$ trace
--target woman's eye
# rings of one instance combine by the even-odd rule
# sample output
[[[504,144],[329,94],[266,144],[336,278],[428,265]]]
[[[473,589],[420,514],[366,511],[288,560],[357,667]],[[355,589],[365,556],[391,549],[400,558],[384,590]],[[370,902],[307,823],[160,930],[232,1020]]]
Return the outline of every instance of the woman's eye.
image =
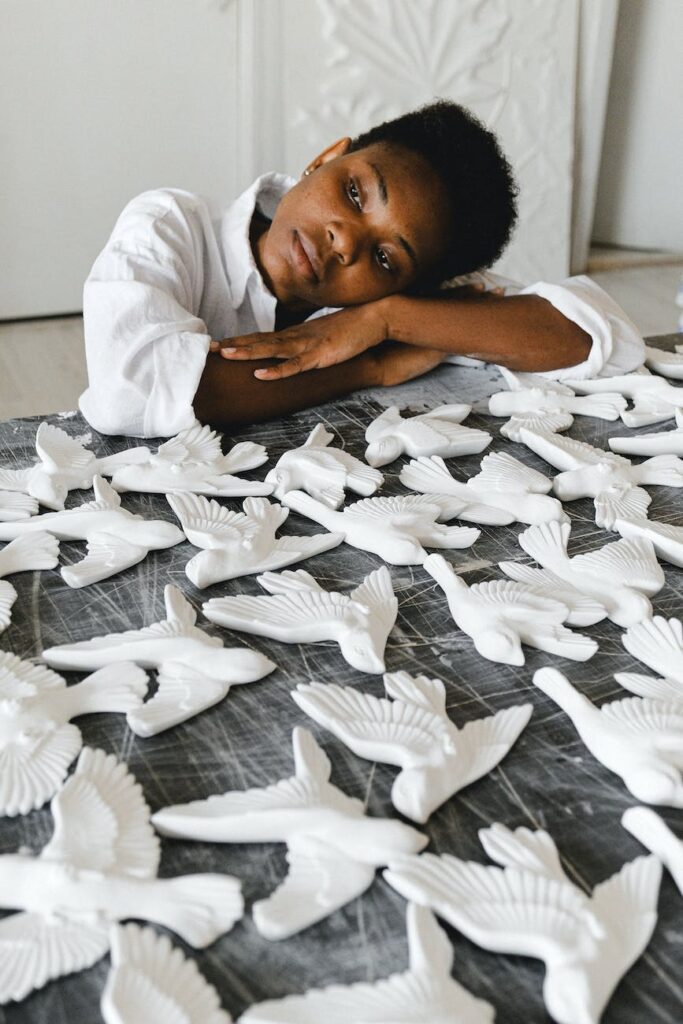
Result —
[[[355,182],[352,179],[349,184],[347,189],[349,197],[354,205],[360,210],[361,208],[361,199],[359,190]]]
[[[378,263],[382,269],[386,271],[391,272],[393,268],[389,259],[386,253],[383,249],[378,249],[376,258]]]

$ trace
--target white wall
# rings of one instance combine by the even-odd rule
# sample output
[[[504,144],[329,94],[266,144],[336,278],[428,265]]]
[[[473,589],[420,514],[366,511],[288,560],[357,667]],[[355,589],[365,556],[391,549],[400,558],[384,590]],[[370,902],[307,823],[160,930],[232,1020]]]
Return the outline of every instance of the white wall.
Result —
[[[630,247],[683,251],[683,0],[621,0],[611,82],[593,236],[596,241]]]

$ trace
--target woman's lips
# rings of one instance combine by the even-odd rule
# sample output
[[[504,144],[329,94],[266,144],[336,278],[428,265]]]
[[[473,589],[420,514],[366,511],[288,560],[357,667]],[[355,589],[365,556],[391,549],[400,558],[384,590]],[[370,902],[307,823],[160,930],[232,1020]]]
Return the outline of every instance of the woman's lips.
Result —
[[[294,267],[305,279],[312,283],[317,283],[319,279],[314,266],[311,256],[315,259],[314,250],[311,243],[307,240],[303,242],[297,230],[294,228],[291,249]]]

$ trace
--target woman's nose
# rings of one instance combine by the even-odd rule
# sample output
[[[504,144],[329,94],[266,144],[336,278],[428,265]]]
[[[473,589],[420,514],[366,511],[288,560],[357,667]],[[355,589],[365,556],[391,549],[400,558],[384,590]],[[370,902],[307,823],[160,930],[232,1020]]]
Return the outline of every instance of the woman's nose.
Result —
[[[328,234],[332,250],[342,265],[348,265],[357,260],[360,240],[358,234],[348,222],[340,221],[333,221],[328,224]]]

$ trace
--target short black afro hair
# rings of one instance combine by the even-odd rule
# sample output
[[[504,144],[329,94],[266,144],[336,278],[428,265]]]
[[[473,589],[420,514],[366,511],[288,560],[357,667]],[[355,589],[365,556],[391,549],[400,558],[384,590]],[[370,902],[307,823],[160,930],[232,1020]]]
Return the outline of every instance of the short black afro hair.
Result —
[[[496,136],[471,112],[452,101],[440,100],[378,125],[352,140],[351,152],[379,143],[412,151],[427,160],[444,183],[450,200],[450,208],[447,212],[450,221],[449,246],[444,256],[417,285],[422,288],[436,285],[453,277],[489,266],[498,258],[508,242],[517,217],[516,198],[518,191],[510,165],[501,150]]]

